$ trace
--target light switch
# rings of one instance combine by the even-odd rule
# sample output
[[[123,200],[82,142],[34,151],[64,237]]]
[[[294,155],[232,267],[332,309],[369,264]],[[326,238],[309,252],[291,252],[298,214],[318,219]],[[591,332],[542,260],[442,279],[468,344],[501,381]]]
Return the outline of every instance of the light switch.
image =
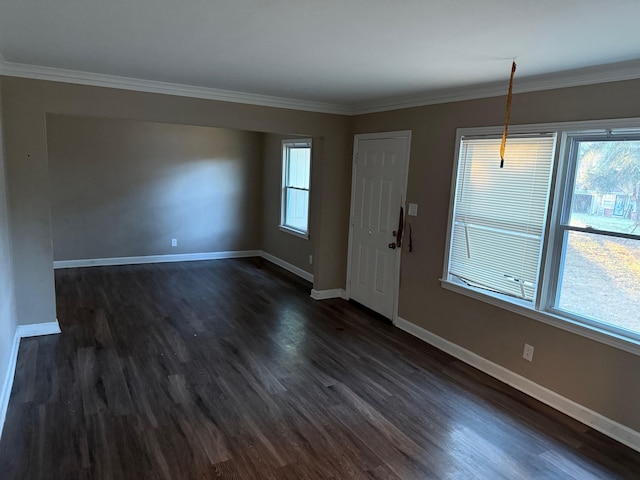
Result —
[[[408,208],[408,215],[411,216],[417,216],[418,209],[418,205],[413,203],[409,203]]]

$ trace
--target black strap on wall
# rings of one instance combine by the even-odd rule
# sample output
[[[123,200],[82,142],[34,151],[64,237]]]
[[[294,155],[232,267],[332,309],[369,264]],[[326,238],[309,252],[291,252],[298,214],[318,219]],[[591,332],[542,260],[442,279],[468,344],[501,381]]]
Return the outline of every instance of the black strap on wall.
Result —
[[[398,230],[396,242],[396,247],[401,247],[402,245],[402,239],[404,223],[404,213],[403,206],[401,206],[400,209],[400,214]]]

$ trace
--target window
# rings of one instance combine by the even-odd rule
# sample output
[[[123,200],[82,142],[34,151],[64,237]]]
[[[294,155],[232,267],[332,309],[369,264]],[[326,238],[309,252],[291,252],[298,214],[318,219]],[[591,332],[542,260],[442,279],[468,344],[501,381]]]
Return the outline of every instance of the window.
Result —
[[[552,310],[563,315],[583,319],[593,325],[607,324],[607,329],[626,336],[630,332],[640,333],[640,221],[637,210],[637,200],[640,194],[640,134],[609,134],[568,134],[567,139],[567,169],[562,210],[556,229],[558,246],[556,258],[558,275],[551,306]]]
[[[311,139],[307,140],[286,140],[282,142],[283,159],[281,218],[280,228],[285,231],[308,239],[308,223],[311,156]]]
[[[533,299],[536,288],[548,199],[555,135],[537,135],[524,137],[510,137],[507,143],[508,161],[503,169],[499,165],[501,137],[462,138],[460,152],[458,180],[452,229],[449,275],[463,283],[529,301]]]
[[[442,283],[445,287],[638,353],[640,345],[640,216],[637,210],[640,197],[640,128],[628,128],[629,121],[619,121],[617,126],[613,122],[566,124],[513,128],[506,147],[504,168],[500,168],[500,129],[459,129],[456,169],[454,174],[448,245]],[[554,201],[549,193],[555,183]],[[640,119],[634,125],[640,127]]]

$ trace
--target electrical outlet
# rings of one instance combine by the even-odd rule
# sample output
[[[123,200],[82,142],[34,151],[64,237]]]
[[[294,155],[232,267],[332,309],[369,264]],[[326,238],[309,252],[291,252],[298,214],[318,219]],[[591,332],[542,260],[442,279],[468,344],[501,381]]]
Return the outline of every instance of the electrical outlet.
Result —
[[[313,262],[313,255],[309,255],[309,264],[312,264]]]
[[[524,359],[530,362],[533,360],[534,348],[533,346],[526,343],[524,344],[523,357]]]
[[[176,238],[172,238],[171,241],[171,246],[173,247],[177,247],[177,240]]]

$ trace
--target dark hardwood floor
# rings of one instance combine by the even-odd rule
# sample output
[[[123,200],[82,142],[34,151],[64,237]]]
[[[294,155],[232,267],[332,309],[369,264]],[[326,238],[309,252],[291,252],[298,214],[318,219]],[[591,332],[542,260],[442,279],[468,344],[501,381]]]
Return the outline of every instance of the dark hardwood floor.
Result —
[[[342,300],[317,302],[309,298],[309,285],[259,258],[202,262],[60,270],[56,271],[58,315],[63,334],[22,340],[16,376],[0,448],[0,479],[351,479],[401,479],[640,478],[640,454],[485,375]]]

